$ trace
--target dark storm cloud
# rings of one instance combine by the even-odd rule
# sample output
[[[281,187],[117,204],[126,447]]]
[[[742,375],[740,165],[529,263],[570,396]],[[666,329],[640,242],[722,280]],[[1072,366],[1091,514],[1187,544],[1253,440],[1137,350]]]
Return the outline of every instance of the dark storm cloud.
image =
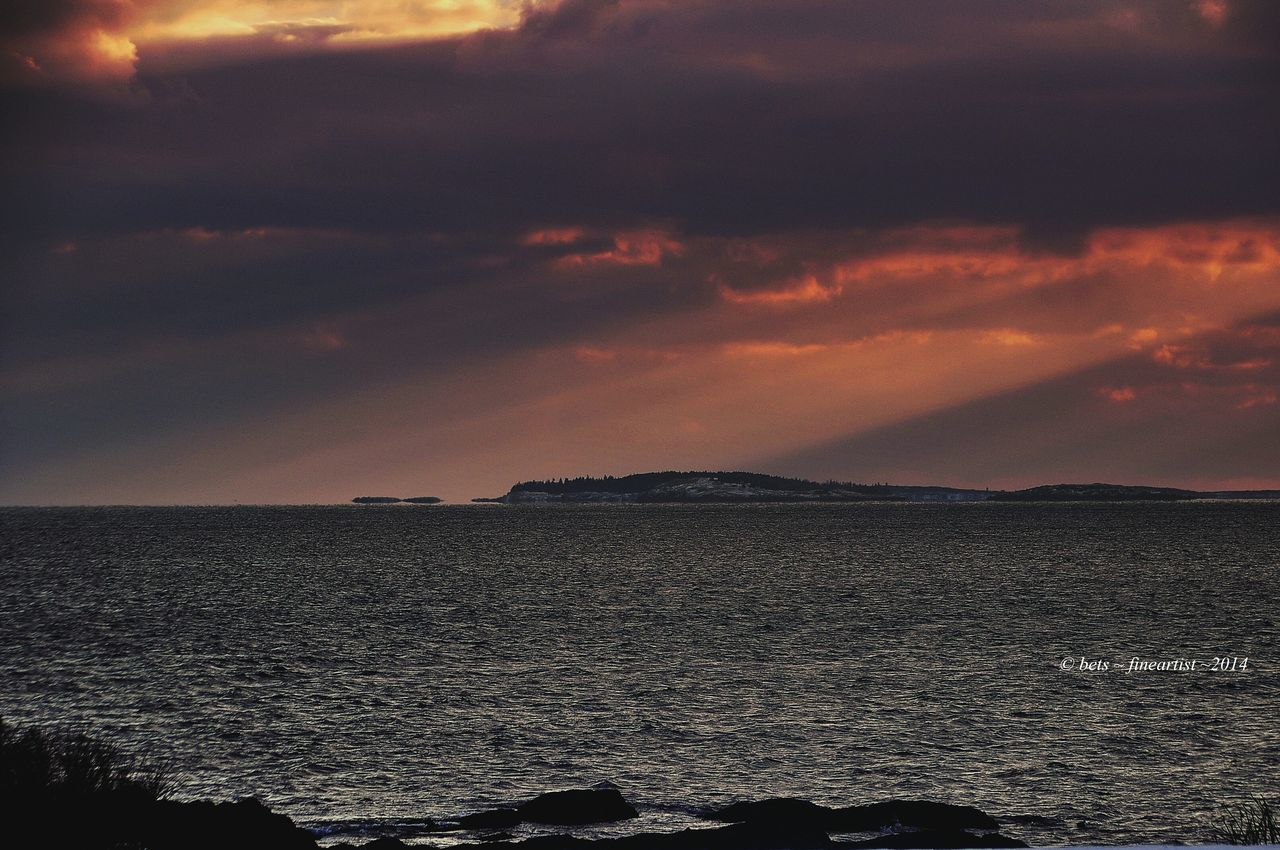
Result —
[[[576,2],[533,15],[519,31],[485,33],[441,44],[361,52],[281,54],[181,73],[187,102],[167,102],[174,56],[142,53],[140,83],[162,96],[145,108],[115,111],[74,101],[13,104],[42,149],[17,145],[22,161],[43,157],[50,168],[20,184],[42,206],[13,222],[39,231],[161,227],[344,226],[373,230],[454,227],[521,228],[543,221],[670,219],[695,232],[746,232],[790,227],[893,223],[945,216],[1021,222],[1046,233],[1077,232],[1097,224],[1258,213],[1273,210],[1277,178],[1266,152],[1276,148],[1277,57],[1231,29],[1261,7],[1242,6],[1217,30],[1182,3],[1154,4],[1132,24],[1108,19],[1109,4],[984,3],[923,14],[899,3],[623,4]]]

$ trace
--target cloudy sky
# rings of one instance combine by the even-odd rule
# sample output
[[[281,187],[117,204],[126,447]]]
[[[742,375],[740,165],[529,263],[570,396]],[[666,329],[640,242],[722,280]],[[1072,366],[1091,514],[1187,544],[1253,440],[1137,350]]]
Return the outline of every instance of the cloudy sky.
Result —
[[[880,0],[10,0],[0,15],[0,162],[5,190],[0,262],[0,503],[329,502],[361,494],[495,496],[517,479],[677,468],[735,468],[823,478],[1000,487],[1094,480],[1202,487],[1280,487],[1280,5],[1266,0],[964,0],[910,3]]]

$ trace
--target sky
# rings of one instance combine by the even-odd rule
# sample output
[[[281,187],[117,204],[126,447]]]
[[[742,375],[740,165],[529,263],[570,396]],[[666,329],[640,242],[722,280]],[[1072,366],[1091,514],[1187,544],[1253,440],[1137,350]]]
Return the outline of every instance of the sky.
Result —
[[[1261,0],[960,0],[903,4],[897,0],[278,0],[9,0],[0,14],[0,167],[5,197],[0,243],[0,504],[318,503],[366,495],[496,496],[520,479],[676,469],[742,469],[825,479],[1002,488],[1093,481],[1207,488],[1280,488],[1280,4]]]

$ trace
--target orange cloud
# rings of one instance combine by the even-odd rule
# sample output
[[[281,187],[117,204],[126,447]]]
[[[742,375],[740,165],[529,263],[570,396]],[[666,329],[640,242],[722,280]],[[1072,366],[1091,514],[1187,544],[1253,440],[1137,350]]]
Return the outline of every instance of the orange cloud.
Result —
[[[1257,407],[1276,404],[1280,397],[1275,390],[1258,388],[1251,386],[1247,389],[1248,394],[1235,406],[1240,410],[1248,410]]]
[[[826,352],[832,349],[830,345],[813,343],[809,344],[797,344],[781,341],[760,341],[756,342],[741,342],[729,343],[724,346],[724,353],[731,357],[786,357]]]
[[[1059,256],[1027,253],[1021,246],[1016,228],[920,227],[891,231],[880,240],[893,248],[833,264],[831,274],[837,282],[848,283],[890,278],[945,276],[975,279],[1010,276],[1029,283],[1047,282],[1102,269],[1110,265],[1160,265],[1197,271],[1214,280],[1231,269],[1252,272],[1280,267],[1280,230],[1273,221],[1232,221],[1209,224],[1187,224],[1148,228],[1106,228],[1093,233],[1080,256]]]
[[[986,278],[1015,276],[1029,283],[1037,283],[1059,277],[1066,271],[1063,263],[1050,259],[1037,259],[1021,256],[1016,249],[994,249],[960,252],[944,252],[914,251],[891,254],[839,264],[833,270],[834,279],[841,283],[862,282],[900,278],[917,278],[943,275],[977,280]]]
[[[1015,228],[923,226],[873,234],[857,230],[844,237],[860,248],[856,256],[820,262],[805,256],[806,251],[830,250],[838,235],[824,235],[824,242],[798,240],[789,250],[785,239],[770,240],[783,254],[777,265],[800,265],[806,272],[770,285],[748,286],[724,279],[731,274],[750,279],[756,269],[722,262],[707,276],[723,303],[737,307],[810,308],[827,304],[826,310],[800,309],[795,314],[811,331],[821,325],[842,336],[837,326],[854,322],[859,331],[872,331],[874,321],[896,326],[945,326],[950,315],[969,326],[989,321],[984,342],[1009,346],[1048,344],[1046,336],[1066,331],[1102,344],[1098,350],[1143,350],[1230,325],[1245,316],[1280,308],[1273,282],[1280,269],[1280,221],[1257,219],[1146,228],[1110,228],[1093,233],[1079,253],[1066,255],[1028,251]],[[762,321],[759,311],[743,312],[738,322]],[[1042,289],[1044,297],[1028,296]]]
[[[1126,386],[1117,388],[1101,388],[1098,393],[1114,403],[1127,403],[1135,400],[1137,396],[1135,390],[1131,387]]]
[[[1040,341],[1036,335],[1014,329],[1005,328],[985,332],[982,337],[983,342],[1008,346],[1030,346],[1035,345]]]
[[[604,266],[660,265],[667,256],[683,254],[683,245],[664,231],[652,230],[638,230],[617,233],[613,237],[613,249],[604,252],[571,254],[557,259],[555,265],[560,268],[585,268]]]
[[[755,290],[736,290],[726,284],[720,283],[719,290],[721,297],[726,301],[736,304],[754,304],[775,305],[802,304],[829,301],[841,293],[844,287],[839,284],[825,285],[812,275],[808,275],[797,281],[789,282],[780,288]]]
[[[1156,362],[1182,369],[1197,367],[1204,368],[1208,366],[1208,361],[1186,346],[1170,344],[1162,345],[1154,354],[1153,358]]]
[[[1117,263],[1133,266],[1158,266],[1196,273],[1210,283],[1239,273],[1254,273],[1280,267],[1280,235],[1272,222],[1236,222],[1188,224],[1154,228],[1121,228],[1098,231],[1089,241],[1085,261],[1094,268]]]
[[[1221,26],[1229,14],[1229,7],[1226,0],[1198,0],[1195,4],[1196,11],[1207,21],[1215,27]]]
[[[1203,346],[1197,345],[1165,344],[1153,354],[1153,359],[1157,362],[1180,369],[1251,371],[1267,368],[1273,365],[1274,361],[1271,357],[1258,356],[1246,357],[1218,363]]]
[[[543,245],[565,245],[580,241],[584,236],[584,229],[580,227],[566,227],[538,230],[529,232],[521,240],[521,244],[528,246]]]
[[[1159,331],[1155,328],[1137,328],[1129,334],[1129,339],[1133,347],[1140,348],[1148,343],[1153,342],[1159,338]]]
[[[850,353],[860,349],[892,345],[896,346],[927,345],[935,339],[935,332],[924,330],[892,330],[859,338],[826,343],[798,343],[782,340],[755,340],[730,342],[723,345],[721,350],[726,356],[734,358],[751,357],[761,357],[770,358],[825,354],[837,355]]]

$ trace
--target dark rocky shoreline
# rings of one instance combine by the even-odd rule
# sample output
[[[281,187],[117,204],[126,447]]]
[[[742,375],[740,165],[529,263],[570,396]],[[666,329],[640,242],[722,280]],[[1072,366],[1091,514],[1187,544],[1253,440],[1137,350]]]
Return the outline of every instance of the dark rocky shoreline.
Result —
[[[572,834],[571,827],[622,822],[639,817],[635,808],[616,789],[583,789],[547,793],[515,806],[426,821],[413,838],[449,835],[459,846],[535,850],[587,850],[591,848],[678,850],[803,850],[807,848],[1026,848],[1025,843],[997,832],[999,821],[976,808],[924,801],[896,800],[834,808],[797,799],[781,798],[739,803],[703,814],[709,826],[672,832],[641,832],[617,837],[584,837]],[[154,800],[118,791],[79,799],[27,801],[43,812],[41,820],[54,825],[61,844],[74,847],[146,848],[156,850],[249,848],[253,850],[308,850],[319,847],[318,836],[252,798],[220,803]],[[358,844],[343,842],[329,845],[340,850],[394,850],[415,846],[386,835]],[[516,837],[510,830],[523,826],[557,827],[564,831]]]
[[[831,808],[800,799],[778,798],[740,803],[706,813],[705,819],[729,825],[663,833],[643,832],[627,836],[589,839],[568,835],[544,835],[513,841],[508,833],[482,838],[484,847],[535,850],[581,850],[593,848],[680,850],[801,850],[815,848],[1014,848],[1028,845],[998,832],[997,820],[976,808],[925,801],[892,800],[871,804]],[[482,824],[515,826],[525,809],[559,808],[558,818],[622,820],[636,816],[635,811],[616,790],[590,790],[544,795],[518,808],[479,813],[460,819],[460,824],[472,826]],[[374,842],[374,850],[391,850],[409,846],[390,838]],[[832,838],[832,834],[875,833],[870,838]]]

